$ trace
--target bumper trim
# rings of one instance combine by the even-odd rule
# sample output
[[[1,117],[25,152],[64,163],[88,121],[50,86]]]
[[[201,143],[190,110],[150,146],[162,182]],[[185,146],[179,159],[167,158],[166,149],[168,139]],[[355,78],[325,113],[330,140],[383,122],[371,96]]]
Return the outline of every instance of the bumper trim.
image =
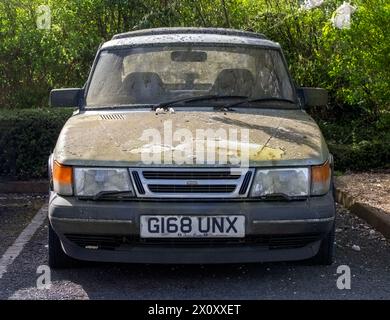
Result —
[[[252,224],[276,224],[295,223],[314,223],[327,222],[331,222],[335,219],[334,215],[333,217],[326,218],[322,218],[316,219],[318,218],[312,219],[300,219],[280,220],[253,220]]]
[[[81,248],[66,239],[62,241],[65,253],[76,259],[90,261],[110,262],[133,263],[168,264],[209,264],[232,263],[250,263],[303,260],[313,257],[318,251],[322,241],[317,241],[303,247],[298,248],[271,250],[256,246],[234,247],[215,247],[193,248],[191,249],[166,246],[134,247],[124,251],[106,250],[100,250]]]
[[[128,224],[133,224],[133,221],[131,220],[121,220],[101,219],[91,219],[71,218],[65,218],[51,217],[50,220],[54,221],[63,222],[67,222],[86,223],[101,223],[105,224],[108,223]]]

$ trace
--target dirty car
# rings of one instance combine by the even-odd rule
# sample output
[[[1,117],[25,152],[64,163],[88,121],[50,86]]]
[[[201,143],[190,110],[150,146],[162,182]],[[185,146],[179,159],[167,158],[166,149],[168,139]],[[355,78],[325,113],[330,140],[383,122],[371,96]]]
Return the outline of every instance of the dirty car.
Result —
[[[333,260],[335,225],[335,212],[332,174],[333,160],[318,126],[305,110],[310,107],[326,106],[328,92],[319,88],[298,88],[293,83],[280,45],[257,33],[229,29],[209,28],[161,28],[135,31],[116,35],[99,48],[88,79],[83,88],[56,89],[51,92],[50,102],[53,107],[76,107],[74,114],[64,125],[49,161],[50,190],[49,213],[49,262],[51,267],[69,267],[79,260],[136,263],[232,263],[301,260],[307,259],[320,264],[330,264]]]

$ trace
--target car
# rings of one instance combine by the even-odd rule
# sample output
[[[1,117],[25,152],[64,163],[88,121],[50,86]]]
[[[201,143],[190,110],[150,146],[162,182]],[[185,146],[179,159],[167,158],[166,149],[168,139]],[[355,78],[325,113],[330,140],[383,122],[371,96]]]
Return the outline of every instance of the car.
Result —
[[[335,230],[335,203],[333,183],[333,160],[319,127],[306,110],[328,105],[328,94],[323,88],[295,87],[280,45],[259,33],[223,28],[156,28],[119,34],[100,46],[84,88],[53,89],[50,94],[50,106],[77,108],[63,127],[49,161],[50,196],[48,212],[49,222],[49,264],[53,269],[75,266],[77,261],[174,264],[243,263],[302,260],[325,265],[333,262]]]

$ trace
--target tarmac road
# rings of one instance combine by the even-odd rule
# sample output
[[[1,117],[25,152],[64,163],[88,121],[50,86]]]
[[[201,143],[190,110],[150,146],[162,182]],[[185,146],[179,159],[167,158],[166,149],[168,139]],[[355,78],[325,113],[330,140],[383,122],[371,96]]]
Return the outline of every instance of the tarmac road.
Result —
[[[137,265],[88,263],[78,268],[51,272],[51,286],[47,289],[37,289],[38,276],[37,267],[47,264],[47,218],[0,277],[0,299],[225,299],[390,299],[390,244],[380,233],[373,231],[366,223],[338,206],[336,245],[336,262],[331,266],[313,266],[302,262],[235,265]],[[15,199],[11,196],[0,195],[0,257],[4,254],[38,211],[39,207],[45,203],[46,199],[23,196]],[[336,283],[339,276],[336,268],[341,265],[348,265],[351,271],[351,289],[338,290]]]

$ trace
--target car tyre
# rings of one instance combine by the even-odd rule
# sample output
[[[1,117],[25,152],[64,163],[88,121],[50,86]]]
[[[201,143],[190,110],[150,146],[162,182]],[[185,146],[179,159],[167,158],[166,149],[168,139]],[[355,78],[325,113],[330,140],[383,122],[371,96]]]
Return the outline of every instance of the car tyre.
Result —
[[[320,265],[330,265],[332,264],[334,260],[335,238],[335,222],[331,230],[322,241],[318,252],[312,259],[313,264]]]
[[[58,236],[55,232],[50,223],[48,227],[49,251],[49,267],[55,269],[69,268],[74,266],[76,260],[68,256],[64,251],[61,244],[60,240]]]

